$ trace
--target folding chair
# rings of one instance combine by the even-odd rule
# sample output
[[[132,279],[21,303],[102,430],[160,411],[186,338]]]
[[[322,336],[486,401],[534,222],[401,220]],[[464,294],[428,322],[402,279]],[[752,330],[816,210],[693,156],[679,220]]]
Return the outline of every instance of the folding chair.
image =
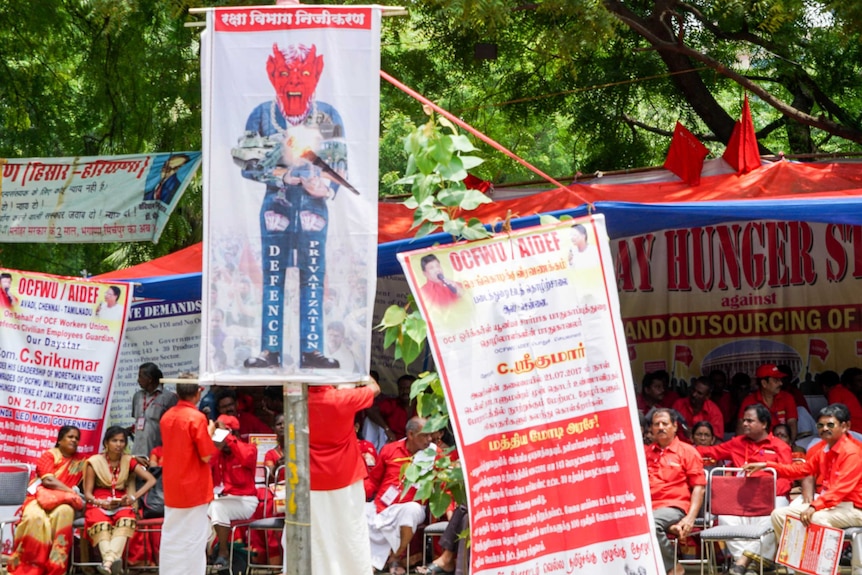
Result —
[[[862,545],[862,526],[843,527],[843,540],[851,543],[851,549],[856,548],[862,550],[858,545]],[[853,571],[851,566],[851,575]]]
[[[444,520],[429,524],[424,528],[423,535],[423,564],[432,561],[434,556],[429,556],[428,551],[430,547],[433,550],[432,538],[437,537],[442,537],[449,523],[448,521]]]
[[[0,506],[8,506],[13,509],[20,507],[26,498],[28,485],[30,477],[30,467],[25,464],[1,464],[0,469]],[[0,534],[9,525],[14,526],[20,518],[12,512],[8,515],[0,515]],[[0,566],[5,573],[5,554]],[[13,530],[12,540],[14,544],[14,528]]]
[[[267,563],[253,563],[251,554],[250,533],[255,530],[280,532],[284,530],[285,520],[283,515],[275,515],[267,516],[269,509],[268,503],[274,495],[271,491],[269,486],[271,476],[274,481],[279,477],[283,477],[284,466],[278,466],[270,477],[270,470],[266,467],[266,486],[264,490],[263,509],[265,517],[257,519],[231,522],[231,543],[235,538],[236,529],[246,527],[249,533],[246,547],[247,551],[247,573],[254,569],[263,569],[278,572],[282,572],[282,565],[269,565],[269,548],[265,540],[264,544]],[[234,547],[232,543],[229,558],[229,565],[232,573],[234,561]]]
[[[159,556],[158,548],[160,544],[160,536],[162,529],[164,520],[163,516],[153,518],[139,518],[136,522],[136,533],[142,536],[144,563],[139,565],[133,565],[129,563],[129,553],[131,538],[127,543],[124,551],[125,567],[127,572],[136,571],[148,571],[157,570],[159,564],[158,560]],[[154,564],[148,563],[151,558]],[[153,538],[158,535],[158,539]]]
[[[770,521],[760,525],[717,525],[718,515],[745,517],[754,517],[769,516],[775,507],[776,487],[777,474],[774,469],[766,468],[763,473],[751,476],[744,475],[741,468],[717,467],[710,471],[707,484],[708,502],[706,517],[707,524],[712,525],[699,532],[701,543],[701,553],[704,559],[704,563],[708,563],[710,575],[714,574],[714,543],[721,541],[759,541],[761,556],[763,549],[764,537],[773,532]],[[760,575],[763,575],[763,563],[760,561]],[[701,575],[705,572],[701,563]]]
[[[0,506],[20,507],[27,495],[27,489],[30,477],[30,467],[26,464],[2,464],[0,467]],[[13,514],[9,516],[0,516],[0,531],[4,530],[6,525],[16,523],[19,518]]]
[[[674,535],[668,534],[669,539],[673,542],[674,548],[673,554],[674,558],[673,568],[676,569],[677,565],[690,566],[688,565],[702,564],[704,558],[694,559],[679,559],[681,541]],[[708,507],[709,492],[707,488],[704,494],[704,499],[699,513],[695,520],[693,530],[690,536],[697,536],[701,530],[708,526],[706,519],[706,511]],[[709,469],[704,468],[704,477],[708,482],[709,474]]]
[[[95,560],[95,548],[90,542],[85,532],[85,520],[83,516],[75,518],[73,525],[73,531],[72,544],[70,550],[69,565],[67,574],[72,575],[77,571],[83,573],[87,572],[86,568],[95,568],[102,564],[101,560]],[[125,571],[125,552],[123,558],[119,559],[123,562],[123,571]],[[77,539],[74,534],[78,535]]]

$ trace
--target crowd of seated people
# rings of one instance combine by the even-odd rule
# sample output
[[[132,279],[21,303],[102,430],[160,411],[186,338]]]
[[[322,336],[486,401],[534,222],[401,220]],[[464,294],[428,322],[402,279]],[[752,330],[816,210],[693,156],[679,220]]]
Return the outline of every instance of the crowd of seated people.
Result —
[[[161,386],[161,373],[155,365],[145,364],[141,370],[139,400],[133,407],[136,422],[128,427],[109,427],[100,453],[87,459],[76,454],[81,431],[71,427],[61,428],[55,447],[41,457],[35,468],[43,490],[53,490],[71,498],[67,503],[44,510],[32,494],[25,503],[8,569],[23,575],[59,575],[66,572],[74,537],[72,523],[76,513],[85,515],[85,528],[79,534],[83,557],[95,557],[100,574],[116,573],[123,565],[154,566],[158,563],[160,536],[157,531],[137,532],[135,527],[145,511],[142,499],[156,483],[161,470],[161,436],[143,431],[157,426],[162,415],[176,403],[174,394]],[[229,434],[215,445],[217,452],[209,461],[216,495],[208,509],[213,532],[209,561],[215,570],[227,570],[231,545],[231,523],[283,513],[284,449],[283,391],[277,386],[259,390],[212,386],[197,407]],[[357,444],[369,475],[366,488],[370,534],[369,545],[381,559],[378,565],[398,574],[410,564],[431,562],[417,553],[422,545],[414,544],[412,561],[404,553],[410,541],[419,542],[420,525],[436,518],[426,517],[427,504],[412,502],[412,494],[401,497],[401,456],[432,457],[424,452],[432,443],[432,436],[421,431],[426,420],[416,417],[415,401],[410,401],[410,389],[415,377],[406,374],[397,380],[398,395],[378,398],[373,407],[357,415],[355,425]],[[238,531],[255,554],[265,555],[271,565],[281,565],[283,552],[280,534],[261,531],[247,534]],[[262,457],[270,484],[260,483],[257,448],[247,440],[255,434],[274,434],[276,445]],[[396,516],[397,544],[393,545],[389,526],[380,517]],[[447,447],[443,431],[432,434],[440,453]],[[432,573],[449,573],[448,569],[428,565]],[[262,397],[257,411],[252,396]],[[138,455],[146,445],[150,455]],[[146,442],[134,450],[135,440]]]
[[[773,529],[758,554],[755,545],[726,542],[730,575],[750,574],[758,561],[772,568],[777,542],[788,514],[800,518],[804,524],[815,523],[837,527],[862,526],[862,441],[854,430],[862,427],[862,369],[851,367],[841,373],[825,371],[799,385],[786,365],[762,364],[751,377],[743,373],[733,374],[728,385],[728,375],[717,370],[687,382],[668,379],[665,372],[645,374],[638,402],[659,543],[668,573],[682,573],[665,538],[666,533],[685,537],[689,518],[701,501],[696,477],[705,475],[702,470],[717,466],[742,467],[749,473],[761,473],[765,466],[777,471],[775,510],[770,516],[744,517],[719,516],[718,525],[755,524]],[[852,575],[862,575],[862,549],[853,549],[849,556]],[[678,496],[671,518],[662,506],[669,493]],[[820,395],[823,407],[811,414],[808,399]],[[681,396],[670,405],[666,398],[671,392]],[[688,442],[695,448],[696,458],[682,446]],[[667,470],[671,468],[680,476],[670,481]],[[668,468],[661,465],[665,458],[672,458]],[[720,423],[715,413],[725,416]]]

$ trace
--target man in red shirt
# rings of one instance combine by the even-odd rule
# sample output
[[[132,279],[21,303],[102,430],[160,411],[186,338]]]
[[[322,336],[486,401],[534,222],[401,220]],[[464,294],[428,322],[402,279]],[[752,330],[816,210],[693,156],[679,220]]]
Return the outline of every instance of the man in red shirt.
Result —
[[[791,431],[791,440],[795,441],[797,434],[797,406],[792,396],[781,388],[783,384],[782,380],[786,375],[775,364],[764,364],[757,369],[755,375],[758,381],[759,389],[745,397],[742,402],[739,413],[739,421],[737,429],[737,435],[742,434],[742,419],[744,411],[749,405],[761,404],[767,407],[770,411],[773,425],[787,424]]]
[[[218,552],[213,565],[220,569],[227,569],[230,549],[230,521],[250,519],[259,504],[255,482],[257,455],[257,447],[240,440],[239,435],[240,424],[236,417],[221,414],[216,421],[216,426],[230,431],[223,441],[215,445],[220,449],[210,461],[216,498],[210,503],[209,514],[218,542]]]
[[[789,464],[793,458],[789,445],[771,434],[771,414],[765,406],[758,404],[749,407],[744,411],[742,421],[743,435],[739,435],[724,443],[714,446],[697,446],[698,452],[706,458],[717,460],[730,460],[733,467],[742,467],[751,462],[771,462]],[[759,546],[757,542],[731,541],[725,542],[736,563],[730,569],[731,575],[744,575],[750,559],[744,555],[745,551],[756,552]],[[719,525],[769,525],[771,520],[770,516],[754,517],[740,517],[723,515],[718,518]],[[792,485],[789,479],[777,479],[775,508],[788,506],[788,495]],[[764,556],[771,557],[775,555],[776,541],[773,534],[764,538],[761,551]]]
[[[216,450],[211,437],[216,425],[196,408],[202,390],[197,383],[178,383],[175,388],[179,401],[161,417],[160,426],[163,443],[163,484],[165,508],[160,555],[160,573],[170,575],[204,575],[206,571],[206,543],[211,531],[207,513],[209,503],[213,498],[213,482],[208,462]]]
[[[694,424],[700,421],[706,421],[710,423],[716,436],[723,437],[724,421],[722,414],[718,406],[709,399],[711,389],[708,381],[704,376],[696,379],[687,398],[679,398],[672,407],[682,416],[687,425],[688,429],[693,429]]]
[[[367,468],[356,437],[354,422],[356,413],[369,407],[380,390],[377,382],[370,378],[366,386],[341,389],[329,386],[309,386],[308,399],[311,517],[311,549],[312,573],[370,573],[372,569],[368,530],[365,514],[365,494],[363,481],[367,474]]]
[[[776,537],[779,541],[787,516],[798,517],[806,526],[812,523],[840,528],[862,525],[862,445],[849,434],[850,424],[849,410],[842,404],[832,404],[820,410],[817,421],[817,429],[823,441],[813,446],[808,452],[806,461],[798,463],[750,463],[744,467],[749,472],[769,467],[773,467],[781,478],[798,479],[810,476],[815,477],[816,495],[810,492],[810,485],[803,484],[803,494],[788,506],[772,511],[772,521]],[[854,537],[851,563],[853,575],[862,574],[862,558]]]
[[[672,410],[665,408],[656,408],[647,415],[654,443],[645,446],[645,451],[654,518],[658,543],[668,575],[684,575],[684,566],[678,565],[674,568],[674,547],[668,538],[669,533],[681,539],[689,537],[703,502],[706,481],[701,456],[694,447],[681,441],[676,437],[678,425]]]
[[[248,442],[249,434],[272,434],[273,432],[271,428],[249,411],[242,410],[238,409],[237,398],[236,393],[232,390],[221,390],[217,396],[217,414],[235,417],[239,423],[239,428],[238,437],[244,442]]]
[[[647,373],[642,380],[642,389],[636,400],[638,410],[645,415],[653,408],[663,407],[666,408],[672,408],[674,404],[680,397],[677,393],[670,388],[670,375],[664,370],[660,370],[655,372]]]
[[[420,289],[422,295],[422,299],[428,304],[440,308],[444,308],[458,301],[464,290],[460,283],[445,278],[440,261],[435,254],[429,254],[422,257],[420,261],[421,269],[426,277],[426,281]]]
[[[846,405],[850,413],[851,430],[862,433],[862,405],[850,388],[853,384],[853,380],[855,376],[854,371],[859,368],[850,368],[845,370],[840,379],[835,372],[831,372],[831,376],[825,376],[826,372],[823,373],[824,377],[820,378],[829,404],[840,403]]]
[[[425,457],[424,450],[431,446],[430,435],[421,431],[427,420],[416,416],[407,422],[405,439],[386,444],[381,450],[377,463],[365,480],[365,498],[371,501],[365,505],[371,544],[372,565],[379,570],[388,564],[390,573],[400,575],[405,572],[405,566],[400,560],[416,530],[425,518],[424,506],[413,499],[417,489],[413,486],[405,493],[401,470],[404,463],[416,457]]]

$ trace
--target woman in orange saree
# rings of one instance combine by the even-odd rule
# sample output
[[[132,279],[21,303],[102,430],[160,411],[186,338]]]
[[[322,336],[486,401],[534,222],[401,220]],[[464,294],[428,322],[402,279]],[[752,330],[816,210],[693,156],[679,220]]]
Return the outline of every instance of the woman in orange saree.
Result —
[[[75,511],[70,505],[62,504],[49,511],[44,510],[31,493],[24,502],[21,520],[15,531],[13,552],[8,561],[8,571],[17,575],[62,575],[66,570],[69,553],[73,540],[72,527]],[[36,463],[37,480],[41,480],[41,489],[46,489],[74,492],[84,473],[86,458],[77,454],[80,430],[73,426],[62,426],[59,431],[56,446],[43,453]]]

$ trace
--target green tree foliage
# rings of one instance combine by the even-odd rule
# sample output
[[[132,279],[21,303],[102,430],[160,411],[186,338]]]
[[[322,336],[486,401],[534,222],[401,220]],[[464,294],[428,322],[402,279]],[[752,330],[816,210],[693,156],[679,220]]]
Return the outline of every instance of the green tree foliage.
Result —
[[[0,158],[112,155],[164,151],[197,150],[201,148],[198,29],[185,27],[187,5],[159,0],[42,0],[35,2],[0,0]],[[63,274],[100,273],[160,256],[201,239],[201,192],[199,183],[190,186],[167,226],[159,244],[7,244],[0,248],[2,266]]]
[[[862,146],[860,27],[862,12],[857,3],[804,0],[553,0],[537,3],[514,0],[430,0],[406,3],[412,16],[396,26],[405,51],[383,59],[385,69],[552,175],[654,165],[663,162],[674,124],[678,119],[700,136],[714,152],[720,154],[739,115],[743,90],[749,91],[762,151],[793,153],[858,152]],[[496,154],[489,154],[481,174],[498,182],[526,177],[529,173]],[[499,52],[495,60],[474,59],[474,47],[479,43],[494,44]],[[431,51],[445,55],[436,59],[427,55]]]
[[[492,235],[476,219],[466,221],[458,216],[458,210],[471,209],[490,200],[478,191],[466,189],[463,182],[467,175],[466,170],[479,165],[483,160],[471,154],[476,150],[466,137],[460,134],[448,119],[431,117],[423,126],[413,128],[402,141],[407,160],[406,174],[396,184],[409,186],[411,196],[403,203],[415,210],[414,226],[417,238],[441,228],[456,239],[483,239]],[[449,456],[454,447],[442,455],[408,465],[404,473],[409,485],[417,485],[416,500],[428,500],[433,516],[441,517],[453,499],[462,504],[467,503],[462,468]],[[427,326],[411,296],[405,306],[392,305],[386,311],[377,329],[384,332],[384,349],[394,347],[394,359],[408,366],[420,355],[427,338]],[[450,421],[442,384],[436,372],[428,372],[420,375],[411,388],[411,400],[416,400],[416,413],[427,420],[423,431],[430,433],[447,427]]]
[[[755,122],[763,150],[791,153],[862,151],[862,43],[862,3],[834,0],[586,0],[404,0],[409,16],[383,19],[382,68],[554,177],[661,164],[677,119],[700,136],[715,154],[721,152],[740,109],[743,87],[751,92]],[[201,149],[199,28],[185,25],[204,18],[189,9],[262,3],[254,0],[0,0],[0,157],[15,158],[137,153]],[[75,275],[83,270],[98,273],[163,255],[201,239],[201,191],[199,181],[188,189],[159,244],[74,245],[12,244],[0,247],[0,265]],[[388,83],[381,82],[380,192],[387,194],[404,192],[396,183],[408,160],[401,142],[412,124],[424,123],[421,105]],[[470,171],[497,184],[535,178],[530,171],[476,140],[486,162]],[[479,43],[497,47],[496,59],[476,58]],[[336,0],[313,0],[309,4],[336,4]]]

